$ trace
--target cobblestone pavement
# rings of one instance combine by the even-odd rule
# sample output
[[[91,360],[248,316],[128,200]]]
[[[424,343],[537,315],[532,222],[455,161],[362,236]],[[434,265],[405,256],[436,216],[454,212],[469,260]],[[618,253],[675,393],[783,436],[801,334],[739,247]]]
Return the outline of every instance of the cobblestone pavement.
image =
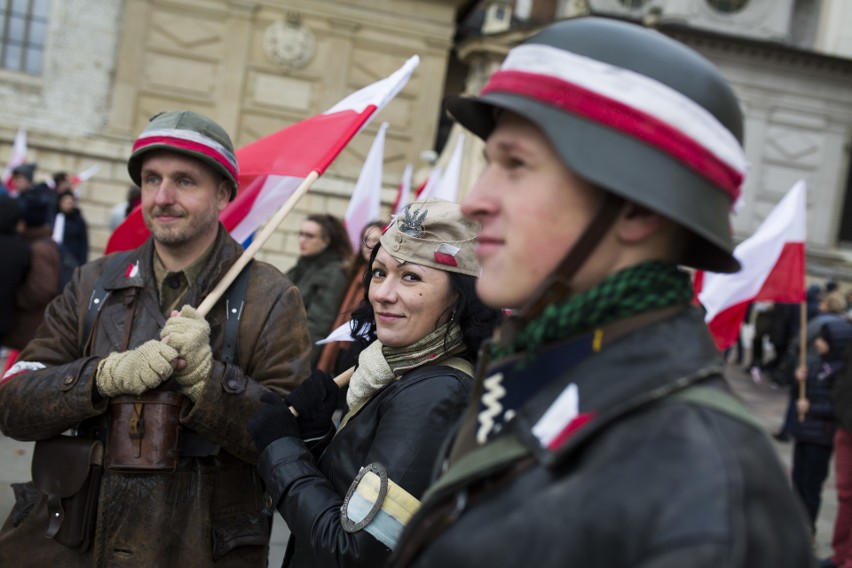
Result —
[[[787,402],[787,390],[774,390],[766,381],[756,383],[750,375],[738,367],[732,365],[727,368],[727,377],[734,390],[744,401],[770,432],[775,431],[780,424]],[[0,435],[0,519],[5,519],[13,503],[13,496],[8,484],[31,479],[29,474],[32,449],[32,442],[19,442]],[[832,473],[823,490],[823,501],[818,521],[815,548],[819,558],[829,555],[832,528],[837,506],[836,492]],[[276,568],[281,564],[288,536],[288,531],[281,517],[276,515],[273,531],[269,566]],[[779,443],[773,441],[779,457],[789,474],[792,451],[792,443]]]

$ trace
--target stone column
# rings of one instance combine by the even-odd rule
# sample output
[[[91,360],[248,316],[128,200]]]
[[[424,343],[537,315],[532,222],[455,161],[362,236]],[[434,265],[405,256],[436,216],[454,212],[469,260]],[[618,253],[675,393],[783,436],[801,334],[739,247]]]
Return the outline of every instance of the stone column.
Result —
[[[128,137],[133,136],[138,96],[145,52],[144,46],[146,43],[152,9],[151,0],[126,0],[123,19],[120,27],[122,35],[116,66],[116,72],[110,108],[109,122],[105,130],[106,134]]]

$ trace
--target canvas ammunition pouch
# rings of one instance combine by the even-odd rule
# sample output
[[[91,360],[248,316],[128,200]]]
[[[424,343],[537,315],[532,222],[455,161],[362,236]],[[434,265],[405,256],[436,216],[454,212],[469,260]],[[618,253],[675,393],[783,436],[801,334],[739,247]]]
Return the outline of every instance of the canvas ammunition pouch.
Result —
[[[45,536],[80,552],[87,550],[91,544],[94,533],[103,460],[103,445],[100,441],[66,436],[61,436],[36,442],[32,463],[32,474],[34,485],[47,496],[48,524]]]
[[[180,457],[181,430],[179,416],[185,396],[177,392],[165,391],[149,391],[139,395],[123,395],[112,398],[109,407],[109,428],[106,451],[105,466],[110,469],[136,472],[157,471],[175,471]]]

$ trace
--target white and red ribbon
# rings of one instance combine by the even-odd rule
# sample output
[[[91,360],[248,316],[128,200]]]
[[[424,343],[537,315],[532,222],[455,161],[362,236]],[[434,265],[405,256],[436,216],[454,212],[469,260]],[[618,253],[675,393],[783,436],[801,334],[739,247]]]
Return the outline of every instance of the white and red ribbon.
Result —
[[[701,105],[665,84],[635,72],[550,46],[529,43],[513,49],[498,72],[494,73],[482,91],[483,95],[493,91],[508,92],[531,98],[617,130],[646,142],[680,161],[725,191],[735,202],[749,166],[744,151],[734,135]]]
[[[235,154],[213,139],[193,131],[182,129],[161,129],[144,132],[136,141],[133,146],[134,152],[140,148],[155,144],[165,144],[201,153],[217,161],[231,173],[236,180],[239,176],[239,170]]]

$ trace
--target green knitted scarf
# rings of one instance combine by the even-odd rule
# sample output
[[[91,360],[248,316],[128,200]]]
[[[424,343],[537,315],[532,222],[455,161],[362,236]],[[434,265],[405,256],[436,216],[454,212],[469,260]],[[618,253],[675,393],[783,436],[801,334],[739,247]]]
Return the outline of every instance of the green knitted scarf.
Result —
[[[517,335],[512,343],[506,346],[491,344],[491,358],[497,359],[525,350],[532,357],[541,345],[588,331],[611,322],[652,310],[690,302],[694,294],[689,275],[673,264],[659,261],[653,261],[634,266],[611,275],[593,288],[575,296],[560,304],[549,305]]]

